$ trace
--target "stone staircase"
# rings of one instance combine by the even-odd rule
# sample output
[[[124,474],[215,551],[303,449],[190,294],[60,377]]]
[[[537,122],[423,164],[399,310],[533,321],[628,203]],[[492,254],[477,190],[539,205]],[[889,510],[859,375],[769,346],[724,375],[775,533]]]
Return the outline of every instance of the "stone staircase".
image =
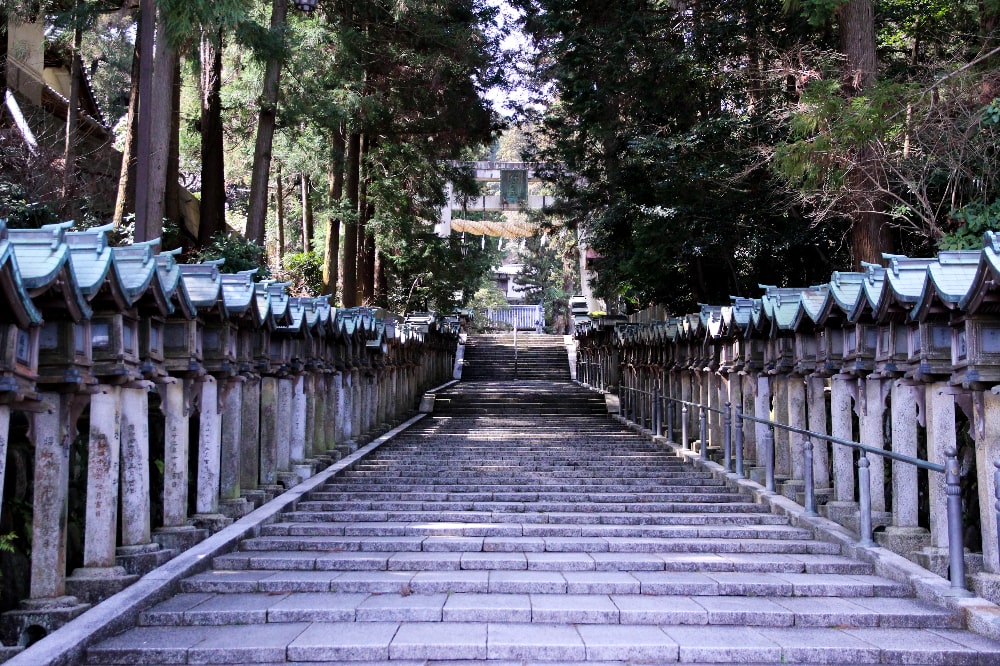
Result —
[[[819,539],[735,491],[723,481],[646,440],[607,416],[602,399],[570,382],[461,383],[440,394],[433,413],[312,494],[233,552],[215,558],[211,569],[182,580],[180,593],[141,614],[140,625],[90,648],[89,664],[396,662],[491,660],[509,662],[594,661],[599,662],[1000,664],[1000,645],[964,630],[961,616],[914,598],[909,586],[875,575],[871,565],[844,556],[837,545]]]
[[[515,337],[513,333],[469,336],[466,343],[462,377],[463,381],[510,381],[519,380],[536,381],[541,380],[566,381],[570,379],[568,357],[563,336],[520,332],[516,335],[516,364],[515,359]]]

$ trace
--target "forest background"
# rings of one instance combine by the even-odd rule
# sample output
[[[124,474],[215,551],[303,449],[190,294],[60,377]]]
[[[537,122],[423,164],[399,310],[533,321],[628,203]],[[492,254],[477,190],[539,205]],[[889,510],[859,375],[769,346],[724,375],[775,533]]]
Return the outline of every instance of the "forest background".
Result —
[[[831,272],[882,262],[884,253],[925,254],[940,248],[976,247],[986,229],[1000,228],[997,145],[1000,117],[1000,0],[509,0],[505,10],[483,0],[7,0],[0,5],[9,22],[43,21],[49,52],[89,75],[89,84],[123,156],[121,172],[107,188],[94,187],[83,167],[96,150],[81,138],[81,113],[67,113],[58,129],[41,135],[41,152],[29,153],[6,117],[0,143],[0,216],[21,227],[74,218],[82,227],[115,222],[119,239],[157,239],[196,258],[226,257],[226,271],[258,267],[258,276],[292,280],[300,293],[329,294],[337,304],[448,311],[488,297],[491,269],[513,250],[526,267],[527,299],[560,305],[578,288],[579,237],[594,251],[598,293],[623,311],[660,303],[676,310],[758,292],[758,283],[802,286],[828,280]],[[432,233],[448,181],[470,196],[476,187],[453,161],[495,158],[539,162],[559,203],[540,221],[540,236],[518,244],[457,234],[442,239]],[[506,117],[487,100],[512,90]],[[526,38],[514,51],[501,46],[515,28]],[[185,192],[198,211],[196,226],[184,215]]]

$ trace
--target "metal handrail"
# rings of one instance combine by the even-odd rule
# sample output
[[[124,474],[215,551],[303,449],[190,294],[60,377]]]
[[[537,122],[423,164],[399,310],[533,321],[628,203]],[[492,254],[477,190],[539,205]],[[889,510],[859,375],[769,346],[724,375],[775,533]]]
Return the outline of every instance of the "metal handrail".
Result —
[[[707,414],[711,412],[724,415],[723,468],[730,473],[732,436],[735,431],[735,473],[738,478],[745,478],[743,466],[743,420],[766,425],[763,444],[766,490],[775,493],[774,428],[803,435],[805,513],[809,516],[818,515],[816,511],[813,463],[813,438],[858,449],[859,545],[872,547],[871,483],[869,453],[945,475],[950,579],[952,590],[966,591],[959,461],[956,448],[944,451],[946,462],[942,464],[801,428],[750,415],[728,402],[723,410],[700,403],[661,395],[659,380],[654,380],[654,387],[650,392],[623,382],[619,386],[619,397],[625,391],[625,399],[621,401],[623,418],[636,415],[633,404],[636,394],[651,397],[654,435],[662,436],[663,406],[672,406],[666,410],[668,439],[673,437],[673,405],[681,405],[681,447],[689,451],[688,424],[688,407],[699,409],[700,458],[707,461]],[[996,509],[1000,512],[1000,460],[995,463]],[[998,512],[998,529],[1000,529],[1000,516]],[[644,415],[641,424],[645,428]]]
[[[518,378],[518,330],[516,326],[513,331],[514,351],[514,376],[515,382]]]

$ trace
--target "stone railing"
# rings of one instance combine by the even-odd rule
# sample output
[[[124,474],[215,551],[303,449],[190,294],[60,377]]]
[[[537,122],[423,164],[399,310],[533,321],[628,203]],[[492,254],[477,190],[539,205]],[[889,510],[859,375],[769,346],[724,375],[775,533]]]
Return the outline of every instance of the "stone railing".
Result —
[[[253,281],[253,272],[222,274],[218,263],[180,265],[172,253],[158,253],[156,243],[111,248],[105,237],[110,228],[73,232],[69,223],[35,230],[9,230],[0,222],[0,486],[8,476],[1,518],[5,533],[17,527],[8,499],[30,507],[30,544],[29,571],[3,570],[3,577],[27,576],[28,598],[0,617],[3,642],[27,644],[55,629],[156,566],[336,460],[415,409],[424,391],[451,378],[458,338],[458,326],[427,313],[403,319],[366,308],[335,309],[323,298],[291,298],[281,284]],[[68,555],[68,505],[78,505],[74,534],[82,534],[82,546]]]
[[[1000,601],[1000,557],[997,524],[997,480],[1000,463],[1000,237],[990,233],[983,251],[942,252],[935,258],[886,257],[887,267],[868,266],[864,273],[835,273],[829,283],[805,288],[762,287],[761,298],[735,298],[726,306],[703,305],[698,313],[637,324],[622,317],[602,317],[577,329],[577,380],[593,387],[618,394],[630,420],[704,451],[721,463],[726,445],[741,447],[724,461],[732,474],[737,453],[750,477],[803,504],[808,476],[819,512],[858,533],[861,543],[873,540],[943,576],[960,567],[948,549],[948,491],[961,495],[967,581],[980,596]],[[955,453],[950,470],[960,477],[948,486],[944,472],[951,451]],[[812,465],[806,474],[807,441]],[[874,454],[884,450],[896,459]]]

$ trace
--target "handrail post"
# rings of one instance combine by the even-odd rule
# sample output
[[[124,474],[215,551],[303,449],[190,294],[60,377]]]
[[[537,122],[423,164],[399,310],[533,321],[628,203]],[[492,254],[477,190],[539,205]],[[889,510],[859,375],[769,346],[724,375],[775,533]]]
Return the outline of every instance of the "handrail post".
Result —
[[[648,412],[647,407],[647,397],[645,389],[644,391],[645,382],[641,380],[641,374],[637,378],[639,394],[638,398],[639,408],[639,417],[638,421],[641,429],[646,429],[647,416]]]
[[[688,411],[688,407],[687,403],[682,403],[681,412],[681,447],[686,450],[689,449],[688,419],[687,415]]]
[[[725,404],[725,409],[723,417],[723,465],[726,472],[730,472],[730,466],[732,454],[732,404],[728,400]]]
[[[946,451],[945,476],[947,499],[947,510],[951,589],[956,590],[965,590],[965,573],[960,474],[958,454],[956,448],[951,448]]]
[[[513,335],[514,345],[514,376],[515,382],[518,378],[518,344],[517,327],[515,322]]]
[[[998,552],[1000,552],[1000,457],[994,463],[995,470],[994,473],[995,497],[995,510],[998,532]]]
[[[806,434],[804,441],[805,506],[804,507],[806,516],[816,516],[814,478],[813,461],[814,455],[812,438]]]
[[[870,464],[865,451],[861,449],[858,464],[859,508],[859,518],[860,546],[870,546],[874,545],[872,537],[871,496],[870,471]]]
[[[735,435],[736,439],[735,444],[735,472],[738,478],[744,478],[744,450],[743,415],[739,408],[735,408]]]
[[[662,437],[662,422],[661,411],[662,407],[661,402],[659,380],[654,383],[653,394],[652,415],[654,435],[657,437]]]
[[[702,460],[708,460],[707,425],[707,408],[703,405],[699,407],[700,411],[699,418],[699,426],[700,448],[701,446],[700,456]]]
[[[668,399],[665,404],[666,418],[666,434],[667,440],[673,442],[674,422],[675,403],[672,400]],[[998,461],[998,468],[1000,468],[1000,461]],[[998,515],[998,522],[1000,522],[1000,515]],[[998,474],[1000,474],[1000,469],[998,469]]]
[[[774,447],[774,424],[768,423],[764,433],[764,451],[766,479],[766,490],[774,492],[776,487],[775,482]]]

